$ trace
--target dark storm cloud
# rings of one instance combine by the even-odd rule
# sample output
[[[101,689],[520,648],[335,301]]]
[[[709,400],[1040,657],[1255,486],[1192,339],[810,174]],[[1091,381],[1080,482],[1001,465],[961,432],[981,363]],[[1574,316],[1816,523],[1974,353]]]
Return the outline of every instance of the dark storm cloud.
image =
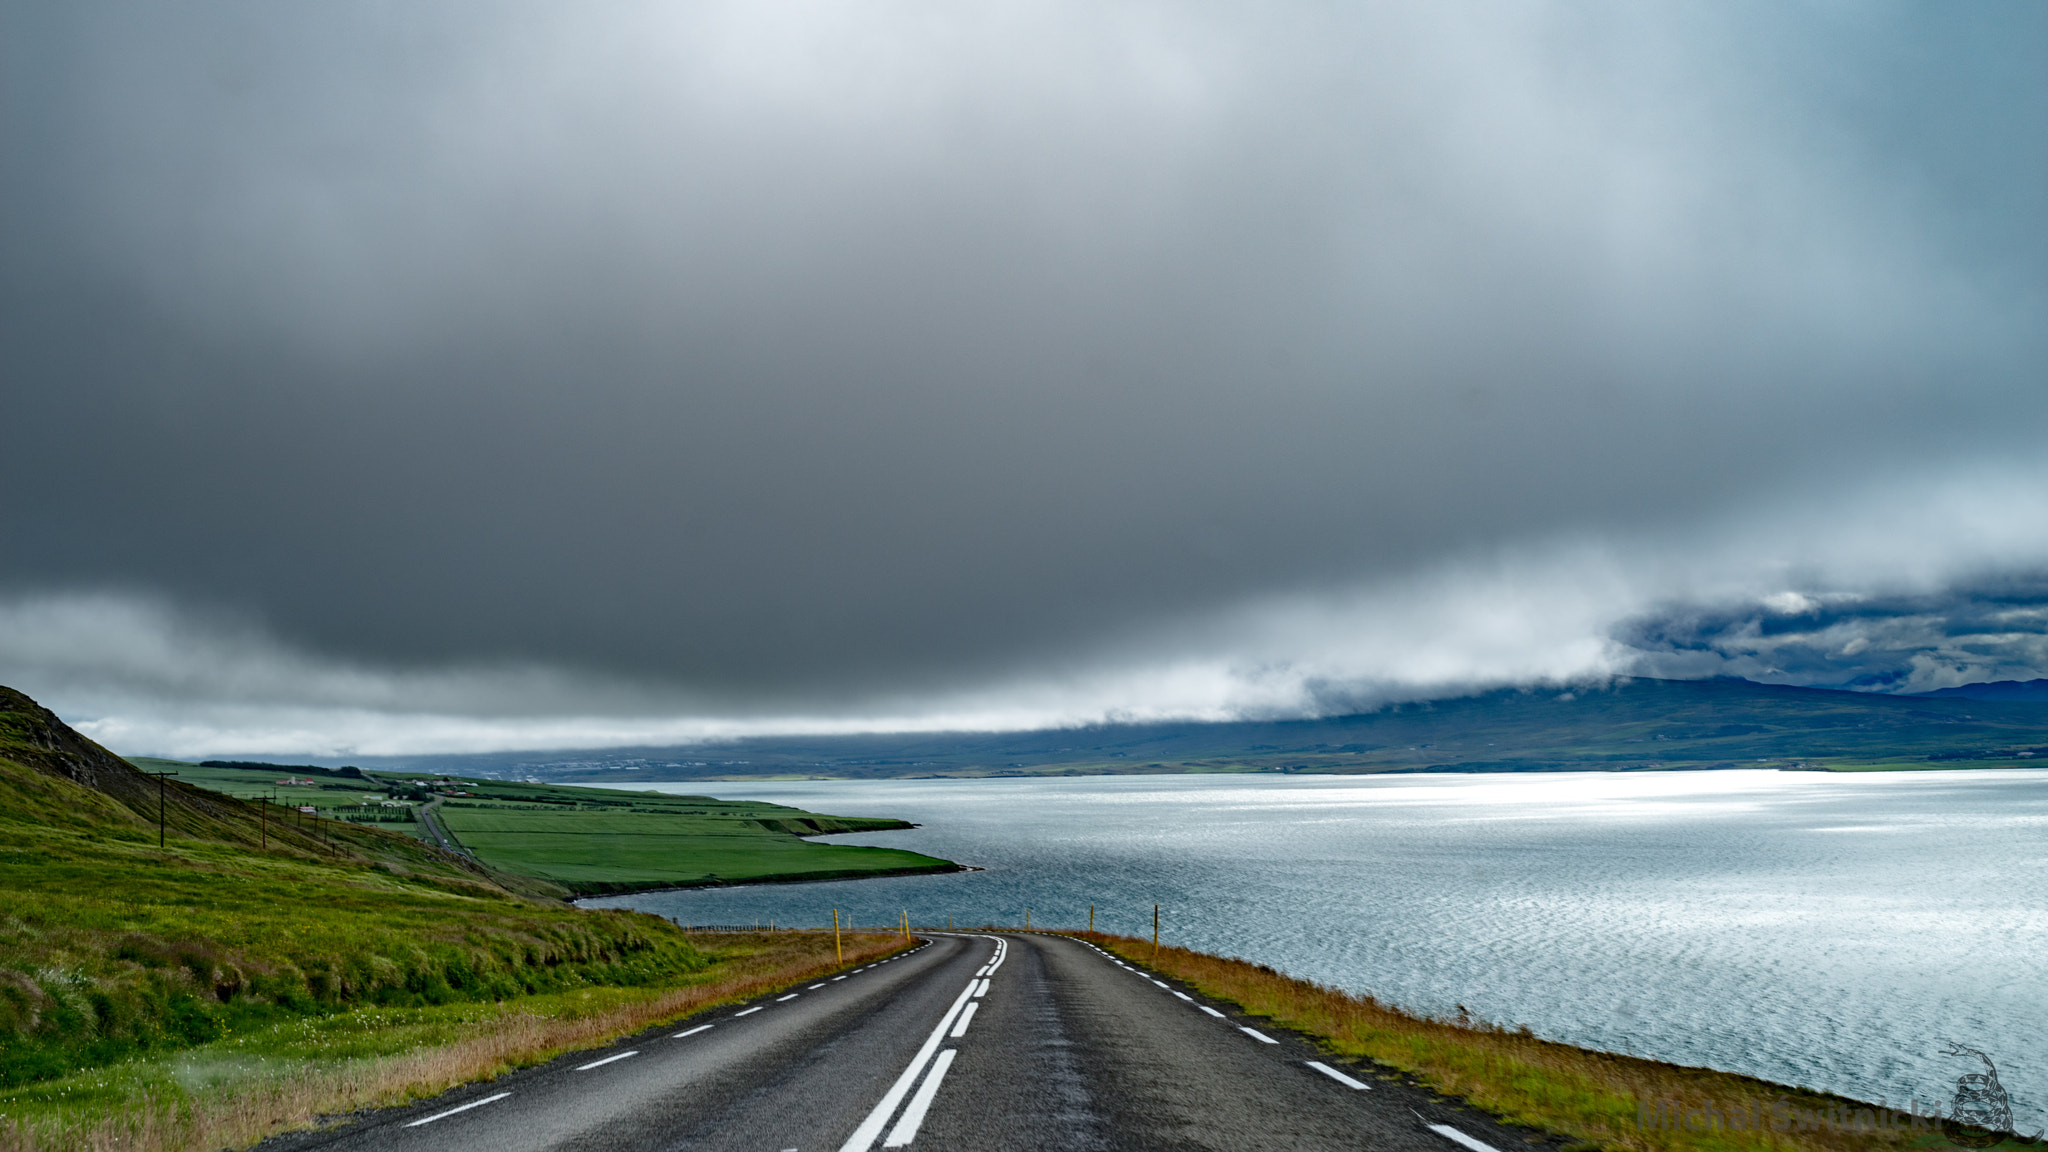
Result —
[[[1124,684],[1167,711],[1301,706],[1304,682],[1391,684],[1565,674],[1627,663],[1607,628],[1687,581],[1661,578],[1742,510],[1856,503],[1878,482],[1936,485],[1965,465],[2037,491],[2048,168],[2039,9],[1515,6],[1332,7],[624,5],[601,8],[432,3],[385,6],[77,5],[9,8],[0,344],[7,437],[2,584],[16,599],[9,675],[45,678],[110,716],[141,696],[91,694],[95,676],[145,696],[484,715],[914,714],[973,689],[1052,719],[1126,706]],[[1525,574],[1498,558],[1607,541],[1629,552],[1626,596],[1577,609],[1600,577],[1546,560]],[[177,676],[74,655],[158,643],[278,674]],[[1287,682],[1270,697],[1171,686],[1192,665]],[[1765,596],[1798,547],[1752,556],[1730,604]],[[1566,627],[1481,628],[1489,596]],[[1474,590],[1419,609],[1408,585],[1449,571]],[[1447,635],[1474,637],[1441,662],[1387,655]],[[1858,553],[1904,565],[1933,538]],[[2040,559],[2019,545],[1982,562],[2021,568]]]

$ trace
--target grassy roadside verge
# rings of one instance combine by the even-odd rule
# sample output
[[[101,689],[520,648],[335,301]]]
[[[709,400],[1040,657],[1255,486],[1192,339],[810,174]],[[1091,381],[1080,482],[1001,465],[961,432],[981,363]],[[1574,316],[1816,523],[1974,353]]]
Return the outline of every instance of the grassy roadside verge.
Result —
[[[246,1146],[273,1134],[323,1123],[352,1112],[430,1096],[459,1084],[489,1078],[701,1011],[799,983],[838,969],[831,933],[785,932],[769,933],[689,933],[689,940],[711,963],[660,986],[588,988],[504,1001],[403,1008],[376,1007],[280,1023],[158,1057],[126,1061],[0,1093],[0,1152],[198,1152]],[[909,946],[893,933],[846,935],[844,965],[865,963]]]
[[[1333,1054],[1373,1066],[1381,1076],[1400,1076],[1516,1123],[1570,1137],[1578,1148],[1641,1152],[1838,1152],[1850,1149],[1953,1148],[1938,1122],[1913,1124],[1905,1112],[1710,1069],[1686,1067],[1542,1040],[1524,1029],[1418,1018],[1378,1004],[1375,1000],[1297,979],[1247,961],[1205,954],[1136,938],[1072,932],[1126,958],[1311,1038]],[[2041,1147],[2008,1139],[1997,1148]]]

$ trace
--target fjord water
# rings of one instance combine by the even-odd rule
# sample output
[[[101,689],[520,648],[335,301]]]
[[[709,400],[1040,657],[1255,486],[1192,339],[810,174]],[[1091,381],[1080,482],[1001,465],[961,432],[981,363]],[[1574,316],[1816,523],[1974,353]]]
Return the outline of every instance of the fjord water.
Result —
[[[985,869],[952,875],[647,893],[604,900],[699,924],[829,925],[832,908],[864,927],[891,924],[907,909],[913,924],[1009,925],[1082,926],[1092,902],[1101,930],[1148,935],[1154,902],[1163,905],[1163,940],[1249,959],[1430,1015],[1470,1014],[1575,1044],[1733,1071],[1878,1100],[1946,1103],[1959,1076],[1982,1068],[1940,1050],[1954,1040],[1992,1055],[2023,1132],[2048,1124],[2048,1055],[2038,1041],[2048,1002],[2048,770],[1852,774],[1740,771],[1328,777],[1179,776],[660,785],[663,790],[763,799],[841,815],[904,817],[921,829],[833,838],[921,851]]]

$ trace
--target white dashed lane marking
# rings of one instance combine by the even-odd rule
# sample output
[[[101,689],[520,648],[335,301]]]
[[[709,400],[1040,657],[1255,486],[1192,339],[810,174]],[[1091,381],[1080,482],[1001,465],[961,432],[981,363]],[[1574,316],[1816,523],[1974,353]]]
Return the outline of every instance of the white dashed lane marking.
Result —
[[[1277,1044],[1278,1041],[1251,1028],[1243,1026],[1239,1026],[1241,1031],[1259,1041],[1269,1044]]]
[[[797,993],[792,993],[778,998],[775,1002],[779,1003],[798,998],[799,994]]]
[[[1430,1130],[1474,1152],[1499,1152],[1494,1147],[1464,1133],[1456,1128],[1447,1125],[1427,1124]]]
[[[622,1060],[637,1055],[637,1050],[622,1053],[585,1064],[573,1069],[577,1071],[590,1070]]]
[[[734,1018],[742,1017],[763,1010],[763,1006],[756,1006],[741,1011],[734,1014]]]
[[[1224,1018],[1225,1014],[1211,1007],[1204,1005],[1196,1005],[1200,1010],[1216,1018]]]
[[[405,1127],[415,1127],[436,1121],[507,1097],[512,1093],[503,1092],[464,1104],[409,1123]]]
[[[686,1038],[710,1029],[715,1026],[711,1024],[704,1024],[674,1035],[672,1038],[677,1039]]]
[[[1307,1061],[1307,1066],[1340,1083],[1355,1090],[1370,1090],[1370,1086],[1349,1076],[1326,1064],[1316,1061]]]

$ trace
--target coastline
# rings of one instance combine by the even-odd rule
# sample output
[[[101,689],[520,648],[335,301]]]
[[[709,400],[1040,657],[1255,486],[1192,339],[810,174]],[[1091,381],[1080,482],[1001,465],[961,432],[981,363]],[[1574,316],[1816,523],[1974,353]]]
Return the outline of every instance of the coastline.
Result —
[[[1847,1152],[1851,1149],[1928,1147],[1986,1149],[2041,1148],[2042,1141],[1957,1123],[1944,1117],[1948,1101],[1871,1102],[1704,1067],[1687,1066],[1545,1040],[1530,1031],[1467,1018],[1440,1020],[1403,1013],[1373,999],[1285,975],[1266,965],[1107,933],[1048,930],[1044,932],[1092,942],[1141,967],[1169,976],[1309,1039],[1367,1076],[1404,1081],[1460,1100],[1510,1123],[1571,1138],[1576,1152],[1613,1149],[1631,1152]]]
[[[794,874],[737,881],[726,881],[715,878],[688,884],[666,883],[639,885],[628,882],[579,882],[574,886],[567,882],[550,881],[571,889],[574,894],[564,902],[576,905],[583,900],[603,897],[673,891],[693,891],[714,888],[737,888],[772,885],[839,882],[921,875],[934,875],[984,870],[978,867],[947,861],[943,865],[872,871],[837,871]],[[579,888],[605,886],[601,891],[579,890]]]

